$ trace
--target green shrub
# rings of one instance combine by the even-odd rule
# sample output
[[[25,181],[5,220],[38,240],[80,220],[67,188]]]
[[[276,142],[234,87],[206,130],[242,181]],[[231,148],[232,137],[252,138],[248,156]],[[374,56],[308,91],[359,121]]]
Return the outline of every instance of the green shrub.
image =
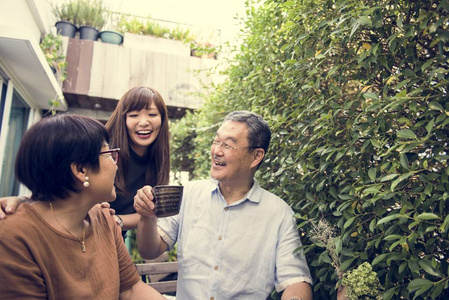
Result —
[[[371,262],[384,290],[383,299],[448,299],[449,238],[449,183],[448,179],[449,105],[448,97],[449,1],[376,0],[303,0],[278,1],[268,0],[257,9],[248,6],[243,41],[227,73],[229,79],[217,88],[203,108],[194,116],[198,129],[193,154],[194,176],[205,177],[209,169],[208,143],[213,135],[213,125],[228,112],[237,109],[248,109],[263,115],[271,125],[274,134],[267,158],[258,174],[261,184],[290,203],[296,213],[305,251],[314,280],[314,299],[335,299],[337,277],[328,253],[309,241],[310,221],[324,218],[337,228],[341,241],[342,271],[354,269],[365,262]]]

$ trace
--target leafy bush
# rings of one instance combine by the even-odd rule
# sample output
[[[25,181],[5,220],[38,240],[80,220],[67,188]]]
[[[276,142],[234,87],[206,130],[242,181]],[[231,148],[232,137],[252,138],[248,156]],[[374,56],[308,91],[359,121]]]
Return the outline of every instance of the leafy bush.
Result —
[[[342,271],[351,270],[365,262],[371,262],[384,290],[383,299],[449,299],[448,281],[449,177],[448,157],[449,125],[448,77],[449,1],[374,0],[297,0],[283,1],[268,0],[257,9],[248,5],[243,41],[227,74],[230,79],[217,88],[203,108],[193,116],[198,127],[193,155],[194,176],[204,177],[208,174],[209,158],[206,152],[216,124],[227,112],[238,109],[248,109],[263,115],[271,125],[274,134],[267,158],[258,174],[260,183],[289,202],[297,213],[298,225],[314,281],[314,299],[335,299],[337,278],[328,253],[309,241],[310,221],[325,218],[338,228],[341,244]]]

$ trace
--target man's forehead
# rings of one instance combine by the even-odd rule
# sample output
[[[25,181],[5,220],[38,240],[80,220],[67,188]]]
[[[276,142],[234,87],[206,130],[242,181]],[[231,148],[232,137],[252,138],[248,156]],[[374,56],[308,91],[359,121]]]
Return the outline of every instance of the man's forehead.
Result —
[[[225,121],[220,127],[215,134],[219,137],[223,139],[230,139],[237,140],[242,138],[246,138],[247,134],[247,131],[246,124],[241,122],[231,121]]]

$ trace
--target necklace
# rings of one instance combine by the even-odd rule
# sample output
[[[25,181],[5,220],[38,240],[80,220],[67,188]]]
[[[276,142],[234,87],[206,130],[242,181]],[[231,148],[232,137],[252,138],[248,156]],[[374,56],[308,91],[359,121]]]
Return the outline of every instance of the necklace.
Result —
[[[51,202],[49,202],[52,213],[54,218],[59,225],[71,236],[79,241],[81,245],[81,249],[84,254],[86,252],[85,241],[85,231],[84,220],[83,222],[82,235],[83,233],[82,238],[78,238],[73,235],[69,230],[58,221],[54,212],[53,206]]]

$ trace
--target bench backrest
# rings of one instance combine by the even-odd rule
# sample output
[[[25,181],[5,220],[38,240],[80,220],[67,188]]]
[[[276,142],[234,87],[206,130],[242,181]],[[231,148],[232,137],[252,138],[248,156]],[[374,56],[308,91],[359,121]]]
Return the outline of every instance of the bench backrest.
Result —
[[[147,261],[141,264],[136,264],[137,271],[144,281],[161,293],[176,292],[177,284],[177,280],[158,281],[171,274],[177,273],[178,269],[178,263],[176,262],[161,261],[169,258],[167,254],[163,255],[155,260]]]

